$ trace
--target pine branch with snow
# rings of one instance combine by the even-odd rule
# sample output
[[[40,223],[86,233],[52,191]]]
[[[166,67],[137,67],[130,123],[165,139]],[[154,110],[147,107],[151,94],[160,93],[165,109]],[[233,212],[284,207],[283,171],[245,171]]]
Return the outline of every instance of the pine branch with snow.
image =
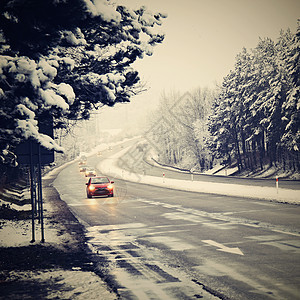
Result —
[[[154,46],[163,41],[164,37],[159,28],[165,15],[160,13],[152,13],[145,7],[135,10],[103,0],[68,0],[64,1],[50,0],[19,0],[13,1],[5,0],[0,3],[1,38],[0,43],[0,99],[1,128],[0,150],[5,149],[10,145],[14,146],[24,139],[32,138],[48,149],[61,150],[54,140],[41,134],[38,127],[37,121],[41,115],[47,114],[54,118],[55,127],[63,126],[63,119],[88,119],[92,109],[96,109],[106,105],[112,106],[119,102],[129,102],[131,96],[141,91],[140,79],[137,72],[131,66],[136,59],[141,58],[145,55],[152,55]]]

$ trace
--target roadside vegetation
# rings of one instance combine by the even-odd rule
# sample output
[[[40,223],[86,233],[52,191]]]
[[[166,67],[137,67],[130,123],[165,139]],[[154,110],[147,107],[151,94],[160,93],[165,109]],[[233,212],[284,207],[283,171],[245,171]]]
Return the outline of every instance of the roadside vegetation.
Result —
[[[289,31],[282,31],[276,43],[268,38],[260,39],[256,47],[250,50],[244,49],[236,56],[236,62],[233,70],[224,78],[222,83],[214,88],[202,88],[184,95],[180,95],[175,92],[162,96],[159,107],[150,118],[149,128],[146,136],[157,152],[159,162],[191,170],[205,171],[210,169],[217,164],[228,166],[236,166],[238,175],[262,174],[264,170],[269,169],[268,175],[283,174],[290,177],[300,172],[299,152],[300,148],[300,67],[299,62],[300,26],[295,34]]]
[[[164,34],[159,31],[165,17],[163,13],[151,13],[145,6],[135,10],[103,0],[95,2],[84,0],[53,1],[55,0],[22,0],[13,1],[5,0],[0,3],[0,146],[0,158],[1,186],[7,184],[22,171],[17,165],[16,146],[26,140],[32,140],[49,150],[60,152],[64,150],[60,145],[61,130],[69,131],[70,125],[76,121],[89,119],[91,112],[105,106],[113,106],[117,103],[129,102],[132,95],[140,94],[145,88],[132,64],[138,59],[152,55],[155,46],[164,41]],[[50,136],[41,131],[40,124],[45,119],[53,121],[54,130],[58,136]]]

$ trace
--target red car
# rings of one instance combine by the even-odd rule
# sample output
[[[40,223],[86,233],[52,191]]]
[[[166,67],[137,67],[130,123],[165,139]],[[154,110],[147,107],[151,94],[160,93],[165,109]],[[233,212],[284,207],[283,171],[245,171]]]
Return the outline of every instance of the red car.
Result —
[[[92,198],[94,196],[105,196],[113,197],[114,195],[114,187],[113,185],[114,181],[110,181],[107,177],[103,176],[97,176],[95,177],[91,177],[86,184],[87,186],[86,190],[87,192],[87,196],[88,198]]]

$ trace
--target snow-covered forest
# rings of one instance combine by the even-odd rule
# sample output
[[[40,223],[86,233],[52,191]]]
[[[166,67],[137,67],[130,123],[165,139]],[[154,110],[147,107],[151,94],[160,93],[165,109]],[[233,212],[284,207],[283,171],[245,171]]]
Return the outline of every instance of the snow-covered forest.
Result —
[[[299,59],[300,39],[300,28],[298,22],[298,29],[296,35],[289,31],[282,31],[276,42],[268,38],[260,39],[256,47],[249,50],[244,48],[236,57],[236,61],[234,67],[219,86],[212,90],[200,89],[187,95],[182,96],[174,94],[162,97],[160,107],[151,118],[150,129],[147,135],[157,151],[161,163],[172,165],[190,170],[198,170],[203,171],[209,169],[217,162],[226,165],[236,165],[239,171],[253,171],[262,169],[267,166],[294,172],[300,169],[299,159],[300,141],[300,103],[299,99],[300,67]]]
[[[152,55],[155,46],[163,42],[164,36],[160,29],[166,15],[149,11],[146,7],[134,10],[124,6],[117,6],[114,1],[96,0],[43,0],[2,0],[0,6],[0,165],[2,174],[16,170],[15,147],[23,141],[31,139],[48,149],[63,151],[61,144],[64,134],[70,132],[70,125],[79,120],[87,120],[93,110],[123,102],[129,102],[131,97],[145,90],[138,73],[132,66],[137,59]],[[156,149],[160,162],[192,170],[204,171],[211,168],[217,163],[237,166],[240,171],[261,169],[269,165],[288,170],[299,171],[299,48],[300,28],[295,34],[289,31],[282,32],[276,41],[267,38],[261,39],[254,49],[244,49],[237,55],[234,68],[224,79],[222,83],[214,88],[200,88],[184,95],[175,94],[164,95],[158,109],[153,115],[146,136]],[[40,130],[39,123],[46,119],[53,120],[56,136],[48,136]],[[69,152],[77,153],[72,145]],[[79,143],[75,138],[73,143]]]
[[[70,120],[88,119],[92,110],[98,109],[105,105],[111,106],[121,102],[129,102],[131,96],[140,93],[143,89],[138,73],[132,66],[136,59],[152,55],[154,46],[162,42],[165,37],[159,28],[166,16],[160,13],[153,13],[145,7],[135,10],[122,6],[118,6],[111,1],[99,0],[92,1],[86,0],[18,0],[14,1],[4,0],[0,2],[0,141],[0,162],[2,174],[16,167],[15,147],[24,140],[32,139],[49,150],[64,151],[54,138],[41,132],[39,123],[46,119],[53,120],[54,128],[66,128]]]
[[[205,140],[208,136],[208,128],[207,126],[208,118],[211,114],[213,99],[218,96],[216,91],[206,88],[202,89],[200,88],[192,93],[188,93],[181,95],[175,92],[162,95],[158,109],[149,117],[149,128],[146,133],[146,137],[157,153],[159,162],[188,169],[199,169],[203,170],[211,167],[211,161],[209,158],[210,154],[205,144]]]

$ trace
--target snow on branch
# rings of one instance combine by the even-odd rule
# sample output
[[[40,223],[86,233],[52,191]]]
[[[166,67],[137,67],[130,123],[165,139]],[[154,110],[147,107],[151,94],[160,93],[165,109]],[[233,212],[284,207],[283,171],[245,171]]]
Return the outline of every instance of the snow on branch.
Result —
[[[63,111],[67,111],[75,99],[75,94],[72,87],[65,83],[55,84],[51,81],[57,76],[57,69],[60,63],[64,63],[64,60],[55,60],[52,58],[49,62],[43,57],[37,62],[27,57],[22,57],[0,56],[0,69],[1,81],[6,82],[6,90],[4,85],[0,96],[4,99],[9,99],[11,94],[11,90],[19,88],[19,97],[14,97],[15,107],[11,109],[15,119],[15,126],[16,134],[25,139],[33,138],[44,147],[48,149],[53,149],[61,152],[62,148],[58,146],[52,138],[39,133],[38,123],[35,117],[44,111],[52,109],[54,107]]]
[[[92,15],[93,16],[101,16],[103,20],[108,21],[112,21],[119,22],[121,19],[119,14],[115,11],[114,7],[105,0],[93,0],[95,1],[87,0],[83,0],[86,5],[87,9]]]
[[[0,115],[4,117],[0,121],[4,131],[0,133],[0,137],[7,141],[10,134],[15,141],[32,138],[48,149],[62,150],[53,140],[40,133],[37,121],[43,114],[48,114],[58,120],[65,118],[74,120],[89,117],[90,110],[101,105],[113,106],[116,102],[129,102],[130,96],[138,92],[140,79],[137,72],[131,67],[134,62],[145,55],[152,55],[154,46],[162,42],[165,35],[158,29],[166,15],[159,13],[153,13],[145,7],[133,9],[105,0],[80,0],[46,1],[41,10],[40,0],[31,0],[30,5],[25,1],[14,1],[4,0],[3,6],[5,13],[0,16],[0,22],[6,23],[1,32],[2,44],[0,51]],[[28,13],[35,22],[35,27],[28,23]],[[50,20],[44,14],[48,12],[56,16]],[[0,145],[0,151],[7,146]]]

